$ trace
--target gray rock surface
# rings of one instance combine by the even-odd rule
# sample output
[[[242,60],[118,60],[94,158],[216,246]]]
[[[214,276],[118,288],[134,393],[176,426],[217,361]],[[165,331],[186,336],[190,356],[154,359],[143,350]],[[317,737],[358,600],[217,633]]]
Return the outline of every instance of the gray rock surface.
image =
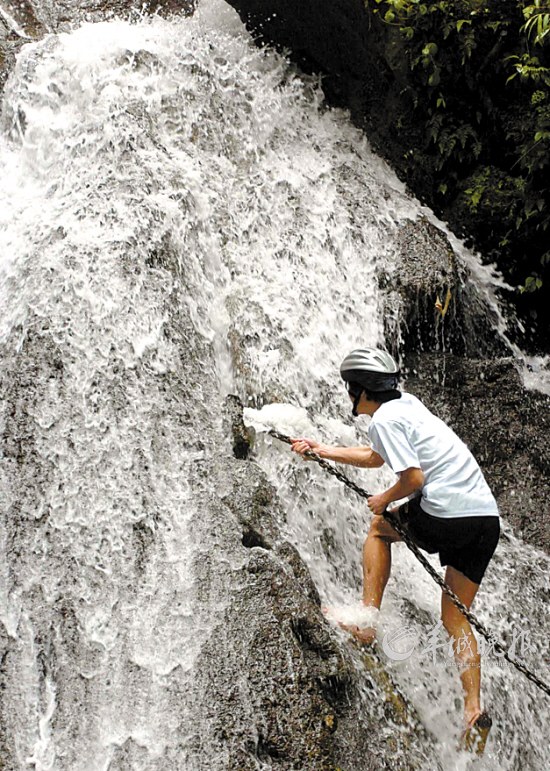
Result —
[[[205,518],[200,534],[205,544],[215,531],[217,548],[222,548],[226,559],[233,560],[235,545],[243,552],[239,568],[221,575],[209,558],[201,568],[199,595],[206,603],[217,602],[216,589],[229,601],[223,614],[214,624],[213,632],[196,665],[196,694],[207,693],[213,698],[197,703],[200,732],[194,739],[199,746],[208,736],[209,752],[224,757],[224,769],[259,769],[264,764],[275,764],[280,768],[320,769],[350,768],[375,769],[393,760],[393,768],[419,768],[423,761],[417,742],[420,737],[429,747],[430,741],[417,718],[373,654],[352,657],[353,646],[344,646],[321,614],[319,597],[308,571],[294,546],[280,538],[278,523],[284,518],[273,492],[254,463],[225,460],[196,466],[197,498],[203,502]],[[370,690],[370,707],[366,705],[358,687],[361,680]],[[229,488],[221,503],[211,491],[220,484]],[[231,485],[226,485],[230,470]]]
[[[457,254],[444,231],[423,216],[417,219],[404,221],[397,236],[397,253],[391,272],[383,272],[378,280],[384,293],[386,339],[399,341],[400,351],[431,351],[444,350],[454,354],[476,358],[481,355],[504,356],[510,353],[504,342],[494,331],[499,322],[494,309],[487,301],[475,278]]]
[[[228,411],[225,436],[218,433],[214,416],[200,404],[200,384],[212,352],[194,332],[181,304],[173,316],[173,335],[182,335],[187,353],[176,377],[160,378],[151,372],[107,368],[96,383],[97,395],[108,391],[117,411],[110,423],[121,426],[132,417],[131,394],[136,387],[155,394],[148,420],[115,441],[116,452],[134,454],[134,465],[127,473],[135,476],[144,509],[112,511],[109,522],[60,520],[52,505],[52,490],[63,483],[58,463],[72,462],[79,483],[93,478],[79,460],[89,468],[95,456],[79,433],[82,417],[78,407],[54,397],[72,391],[71,375],[63,360],[64,344],[54,344],[44,323],[39,334],[29,336],[18,355],[9,344],[3,347],[0,385],[3,459],[1,531],[10,604],[22,615],[10,634],[3,626],[0,641],[0,763],[6,771],[21,768],[21,746],[33,744],[34,709],[54,712],[49,730],[56,744],[56,769],[74,769],[95,744],[108,721],[111,700],[115,706],[117,724],[128,725],[128,739],[112,741],[111,768],[256,770],[275,763],[279,768],[318,771],[345,767],[369,771],[391,762],[393,768],[421,768],[427,741],[418,720],[375,658],[366,656],[366,667],[325,621],[308,569],[293,546],[280,537],[284,515],[256,463],[231,457],[236,404]],[[145,612],[158,648],[154,660],[162,661],[165,635],[184,648],[195,637],[201,641],[195,651],[191,678],[186,667],[170,665],[160,680],[146,654],[149,631],[140,638],[138,621]],[[154,491],[161,466],[167,472],[173,447],[191,459],[180,468],[188,487],[187,508],[164,510]],[[195,548],[185,569],[193,581],[185,584],[167,557],[173,537],[183,538],[192,531]],[[160,719],[161,754],[143,739],[133,740],[143,716],[150,722]],[[25,676],[34,682],[37,705],[23,701],[20,683]],[[189,630],[179,607],[191,603],[194,628]],[[102,539],[112,537],[115,525],[121,540],[115,549]],[[106,405],[101,398],[92,409],[100,421]],[[90,634],[90,621],[100,615],[101,627]],[[51,423],[43,426],[43,404],[47,402]],[[359,686],[371,689],[368,707]],[[27,713],[27,727],[18,722]]]

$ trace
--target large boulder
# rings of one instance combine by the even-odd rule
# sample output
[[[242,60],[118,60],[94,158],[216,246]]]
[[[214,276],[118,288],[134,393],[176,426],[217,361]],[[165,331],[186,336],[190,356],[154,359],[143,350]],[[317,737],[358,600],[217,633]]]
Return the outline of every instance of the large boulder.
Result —
[[[481,356],[509,356],[509,349],[501,335],[495,335],[494,331],[502,322],[497,303],[489,294],[490,290],[480,280],[481,266],[477,275],[471,264],[466,264],[440,224],[423,215],[413,219],[406,219],[400,224],[396,237],[396,257],[393,263],[379,272],[379,284],[384,296],[384,315],[387,341],[393,341],[403,351],[445,351],[452,354],[477,358]]]
[[[432,743],[378,661],[368,661],[325,621],[308,567],[284,534],[284,509],[256,462],[247,459],[249,442],[232,399],[222,417],[219,363],[209,314],[218,294],[204,294],[211,280],[216,239],[227,218],[223,206],[213,218],[204,214],[204,183],[187,168],[181,176],[159,137],[159,127],[183,125],[170,132],[190,151],[205,123],[192,124],[170,84],[188,80],[198,98],[208,98],[198,63],[216,58],[209,42],[177,70],[141,45],[141,30],[127,25],[134,49],[120,52],[117,38],[107,75],[123,70],[124,99],[108,84],[106,114],[96,104],[100,88],[89,88],[78,113],[71,109],[83,79],[74,61],[61,55],[66,36],[53,37],[21,53],[4,115],[8,128],[15,124],[9,158],[21,161],[10,183],[48,191],[33,208],[18,188],[8,229],[13,259],[2,279],[0,398],[0,591],[0,767],[13,771],[27,764],[71,770],[90,766],[155,771],[188,768],[256,770],[271,765],[291,770],[402,768],[437,766]],[[158,103],[162,124],[154,124],[148,94],[134,99],[133,78],[141,82],[161,71],[167,91]],[[233,353],[244,326],[234,323]],[[226,101],[214,102],[217,108],[237,101],[231,88]],[[241,366],[252,365],[253,356],[242,355]],[[42,139],[48,151],[34,155]],[[91,143],[82,153],[82,136]]]
[[[0,637],[0,765],[7,771],[16,771],[29,756],[38,764],[54,757],[56,769],[75,769],[92,757],[115,768],[179,769],[194,768],[258,770],[273,762],[281,768],[320,771],[347,768],[370,771],[390,763],[397,769],[420,768],[433,743],[410,704],[399,692],[377,658],[347,646],[323,618],[318,592],[299,553],[280,533],[286,518],[273,490],[254,461],[240,459],[247,436],[230,399],[222,434],[200,398],[200,383],[212,366],[212,350],[194,331],[182,294],[176,293],[167,335],[176,349],[187,353],[172,373],[147,368],[125,369],[112,357],[95,376],[87,404],[76,398],[79,377],[86,377],[86,367],[69,343],[44,320],[18,351],[13,338],[1,347],[3,366],[0,380],[3,469],[0,484],[3,516],[0,525],[6,593]],[[151,258],[151,271],[171,264],[171,255]],[[41,738],[37,716],[49,727]]]

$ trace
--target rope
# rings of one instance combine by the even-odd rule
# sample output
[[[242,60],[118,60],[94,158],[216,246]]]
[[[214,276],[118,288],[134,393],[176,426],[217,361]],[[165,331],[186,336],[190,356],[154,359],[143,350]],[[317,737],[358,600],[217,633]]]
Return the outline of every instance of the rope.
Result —
[[[387,510],[384,515],[428,573],[477,631],[511,664],[548,695],[550,695],[550,686],[539,678],[522,664],[510,657],[503,645],[494,639],[485,627],[459,599],[428,561],[410,537],[405,527],[398,522]],[[328,473],[334,476],[360,496],[367,499],[372,495],[357,485],[334,466],[313,452],[308,450],[303,455],[316,462]],[[291,438],[272,429],[268,431],[270,435],[282,442],[292,444]]]

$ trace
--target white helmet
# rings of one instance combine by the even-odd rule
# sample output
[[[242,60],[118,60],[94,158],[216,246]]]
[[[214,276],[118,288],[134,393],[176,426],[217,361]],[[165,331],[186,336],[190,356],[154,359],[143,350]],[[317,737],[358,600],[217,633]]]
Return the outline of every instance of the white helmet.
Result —
[[[385,351],[374,348],[355,349],[346,356],[340,367],[340,372],[344,381],[359,385],[371,392],[378,392],[392,390],[397,388],[400,372],[397,364],[391,355]]]

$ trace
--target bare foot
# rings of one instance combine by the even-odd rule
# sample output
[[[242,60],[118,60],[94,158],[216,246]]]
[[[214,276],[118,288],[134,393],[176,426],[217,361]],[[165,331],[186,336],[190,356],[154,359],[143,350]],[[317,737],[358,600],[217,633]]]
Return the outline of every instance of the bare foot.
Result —
[[[376,638],[376,627],[372,625],[372,618],[366,618],[363,626],[360,617],[356,621],[353,617],[358,615],[357,609],[352,606],[343,608],[329,607],[323,606],[322,611],[326,616],[328,620],[338,624],[341,628],[354,636],[356,640],[363,644],[372,644]],[[363,611],[368,610],[361,603],[358,611]],[[378,614],[378,609],[371,609],[376,611]],[[350,619],[350,610],[352,610]]]
[[[350,633],[360,642],[364,644],[373,644],[376,638],[376,630],[372,627],[360,628],[355,625],[349,625],[339,622],[339,625],[345,630]]]
[[[479,756],[483,754],[490,730],[492,726],[492,719],[487,713],[478,711],[470,716],[466,715],[467,725],[462,734],[459,749],[465,750],[474,753]]]
[[[464,718],[465,730],[472,728],[478,718],[482,713],[481,709],[477,708],[478,709],[469,710],[465,711]]]

